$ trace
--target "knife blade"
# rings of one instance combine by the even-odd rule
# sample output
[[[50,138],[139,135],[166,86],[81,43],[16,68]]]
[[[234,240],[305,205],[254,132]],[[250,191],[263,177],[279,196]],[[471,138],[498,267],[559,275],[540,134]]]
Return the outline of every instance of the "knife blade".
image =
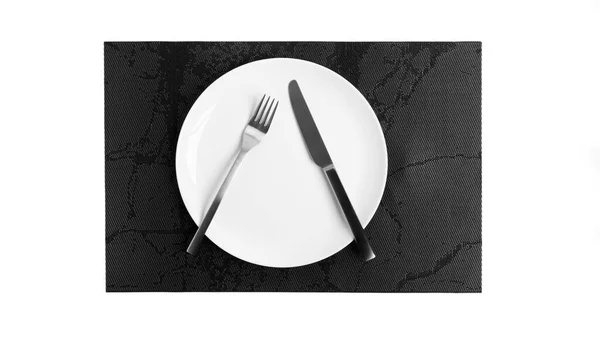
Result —
[[[293,111],[309,153],[315,164],[322,168],[333,190],[337,200],[341,208],[353,234],[357,247],[362,258],[366,261],[373,259],[375,255],[366,236],[363,226],[361,224],[336,170],[332,160],[320,134],[318,129],[298,84],[296,80],[292,80],[288,86],[289,94]]]

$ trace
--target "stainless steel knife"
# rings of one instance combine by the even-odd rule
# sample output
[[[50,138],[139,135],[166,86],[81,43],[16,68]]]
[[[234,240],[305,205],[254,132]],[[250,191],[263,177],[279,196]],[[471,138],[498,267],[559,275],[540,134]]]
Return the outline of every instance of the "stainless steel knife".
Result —
[[[337,200],[342,210],[351,229],[361,257],[366,261],[373,259],[375,255],[369,243],[364,230],[349,199],[329,154],[323,141],[298,84],[296,80],[292,80],[289,84],[288,88],[292,107],[301,132],[311,157],[316,164],[322,168],[333,190]]]

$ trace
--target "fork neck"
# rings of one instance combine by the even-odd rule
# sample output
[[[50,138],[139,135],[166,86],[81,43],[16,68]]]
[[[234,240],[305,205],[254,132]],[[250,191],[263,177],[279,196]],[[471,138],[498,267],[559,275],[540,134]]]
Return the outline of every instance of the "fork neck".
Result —
[[[241,151],[248,151],[258,144],[262,139],[264,135],[262,132],[252,127],[247,127],[242,138]]]

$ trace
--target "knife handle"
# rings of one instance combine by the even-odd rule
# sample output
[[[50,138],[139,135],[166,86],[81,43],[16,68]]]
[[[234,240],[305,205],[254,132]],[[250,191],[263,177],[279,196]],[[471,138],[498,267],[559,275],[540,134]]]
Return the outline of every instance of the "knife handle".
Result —
[[[323,169],[333,190],[340,206],[351,229],[360,254],[364,261],[368,261],[374,258],[375,256],[367,238],[364,230],[347,194],[336,170],[332,165]]]

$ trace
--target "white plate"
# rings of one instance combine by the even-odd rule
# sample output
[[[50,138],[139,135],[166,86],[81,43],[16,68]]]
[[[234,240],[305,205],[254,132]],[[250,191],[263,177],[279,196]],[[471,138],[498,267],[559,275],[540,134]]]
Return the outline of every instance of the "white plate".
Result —
[[[292,110],[288,92],[288,83],[293,79],[297,80],[338,172],[363,226],[370,221],[381,199],[387,177],[387,154],[383,134],[373,110],[363,96],[345,79],[329,69],[307,61],[281,58],[257,61],[238,67],[219,78],[204,91],[191,108],[180,133],[176,153],[176,170],[179,187],[184,202],[191,216],[197,224],[206,211],[227,170],[240,143],[242,131],[263,94],[271,95],[281,102],[269,131],[261,143],[248,153],[236,174],[206,234],[218,246],[232,255],[251,263],[273,267],[294,267],[313,263],[333,255],[351,242],[353,238],[321,169],[314,164],[307,151]]]

